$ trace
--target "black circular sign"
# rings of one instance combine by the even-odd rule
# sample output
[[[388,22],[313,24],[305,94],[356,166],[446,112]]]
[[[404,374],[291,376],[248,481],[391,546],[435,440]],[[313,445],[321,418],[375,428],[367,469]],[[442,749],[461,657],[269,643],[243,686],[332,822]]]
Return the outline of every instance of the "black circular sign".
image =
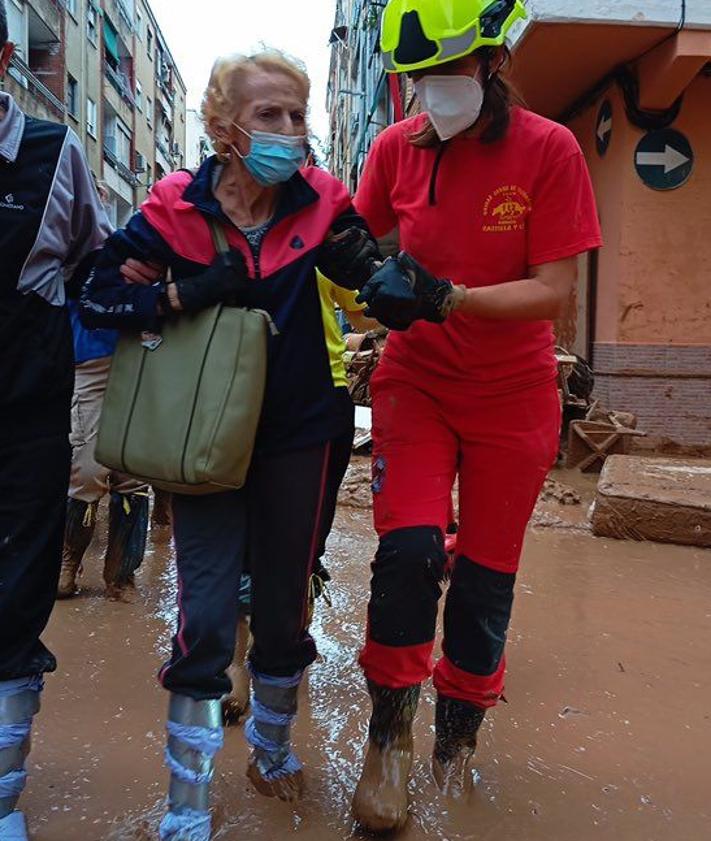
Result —
[[[681,133],[671,128],[647,133],[640,141],[635,152],[635,166],[638,174],[644,183],[652,189],[661,190],[672,190],[681,187],[689,178],[693,170],[694,160],[694,152],[688,139]]]
[[[599,111],[596,124],[596,147],[600,157],[605,157],[611,142],[613,126],[613,111],[611,101],[605,100],[602,104]]]

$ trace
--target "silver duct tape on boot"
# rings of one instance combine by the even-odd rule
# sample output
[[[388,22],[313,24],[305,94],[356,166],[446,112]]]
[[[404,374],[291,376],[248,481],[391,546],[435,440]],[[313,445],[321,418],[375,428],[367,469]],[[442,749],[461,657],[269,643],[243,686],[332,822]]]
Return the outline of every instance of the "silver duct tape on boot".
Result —
[[[40,676],[0,683],[0,839],[11,841],[23,841],[27,838],[24,818],[20,813],[15,811],[26,781],[25,760],[30,751],[32,718],[40,710],[40,693],[44,684]]]
[[[265,780],[273,780],[299,773],[302,765],[291,749],[291,726],[296,715],[298,704],[297,698],[299,685],[303,676],[301,672],[288,678],[277,678],[253,672],[253,691],[252,716],[246,724],[245,733],[247,740],[253,748],[252,761]]]
[[[214,771],[214,756],[222,748],[223,738],[221,705],[219,700],[196,701],[185,696],[172,695],[169,704],[168,736],[166,762],[171,771],[169,798],[169,812],[161,824],[161,839],[178,839],[185,841],[203,841],[210,838],[209,797],[209,787]]]

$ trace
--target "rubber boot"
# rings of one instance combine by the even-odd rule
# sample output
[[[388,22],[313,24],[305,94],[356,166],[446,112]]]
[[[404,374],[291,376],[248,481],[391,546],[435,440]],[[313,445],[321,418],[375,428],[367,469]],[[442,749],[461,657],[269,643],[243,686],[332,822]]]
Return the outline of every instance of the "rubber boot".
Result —
[[[477,744],[477,734],[486,714],[486,710],[469,703],[439,695],[436,707],[436,735],[432,761],[433,776],[439,788],[444,794],[454,797],[466,796],[474,787],[474,774],[472,764]]]
[[[133,586],[135,572],[143,561],[147,539],[149,504],[149,498],[146,492],[127,494],[112,493],[110,497],[108,539],[104,569],[104,578],[107,596],[120,601],[126,588]]]
[[[211,820],[209,812],[209,791],[214,772],[214,758],[223,745],[223,730],[221,726],[221,710],[219,700],[196,701],[188,697],[172,694],[170,700],[167,728],[168,732],[168,741],[165,755],[166,763],[171,772],[168,811],[160,825],[160,841],[209,841],[211,834]]]
[[[409,806],[408,783],[413,760],[413,725],[420,694],[420,685],[399,689],[386,688],[369,681],[368,685],[373,705],[373,711],[369,729],[369,742],[363,770],[353,799],[353,815],[362,828],[375,833],[385,833],[401,829],[407,823]]]
[[[16,809],[20,796],[26,784],[25,760],[30,751],[32,718],[40,709],[40,693],[44,684],[40,676],[10,681],[0,682],[0,840],[5,841],[27,841],[28,837],[24,815]]]
[[[246,774],[257,791],[266,797],[276,797],[287,802],[294,802],[302,797],[304,781],[301,763],[292,751],[290,737],[292,724],[297,712],[297,695],[303,672],[298,673],[290,678],[279,678],[260,674],[252,671],[253,694],[252,715],[245,727],[246,739],[253,748]]]
[[[57,599],[67,599],[75,596],[78,592],[77,580],[81,572],[84,555],[93,537],[96,524],[96,503],[89,503],[79,500],[69,498],[67,502],[67,512],[61,568],[57,592]]]
[[[232,683],[232,691],[221,699],[223,722],[226,726],[237,724],[248,709],[250,701],[251,679],[247,663],[247,658],[251,644],[251,636],[248,616],[242,615],[238,624],[234,659],[228,670],[228,675]]]

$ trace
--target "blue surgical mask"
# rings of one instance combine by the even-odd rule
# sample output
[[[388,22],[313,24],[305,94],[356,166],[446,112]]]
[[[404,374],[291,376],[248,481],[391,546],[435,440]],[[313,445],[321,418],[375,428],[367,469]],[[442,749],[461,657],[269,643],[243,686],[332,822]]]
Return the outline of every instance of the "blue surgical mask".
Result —
[[[236,128],[251,139],[251,148],[249,154],[244,157],[233,144],[232,150],[239,156],[254,179],[263,186],[273,186],[288,181],[306,162],[306,135],[290,136],[257,131],[250,133],[234,122]]]

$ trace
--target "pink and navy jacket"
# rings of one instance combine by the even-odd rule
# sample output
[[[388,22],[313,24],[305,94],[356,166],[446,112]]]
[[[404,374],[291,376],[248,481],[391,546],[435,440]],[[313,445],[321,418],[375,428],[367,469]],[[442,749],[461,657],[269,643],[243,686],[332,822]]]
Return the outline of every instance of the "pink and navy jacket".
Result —
[[[347,189],[331,175],[316,168],[304,169],[283,185],[275,216],[261,246],[258,272],[246,236],[227,219],[214,195],[212,187],[217,159],[211,156],[194,175],[186,171],[175,172],[155,185],[149,197],[125,228],[110,236],[81,297],[82,321],[87,327],[106,327],[127,330],[160,330],[157,306],[162,287],[126,284],[119,270],[128,257],[169,266],[175,279],[189,278],[203,272],[216,256],[207,217],[223,221],[230,246],[243,254],[254,282],[264,294],[260,306],[269,313],[280,333],[270,339],[267,391],[257,443],[258,452],[283,452],[317,445],[345,433],[352,423],[353,407],[346,389],[334,386],[326,343],[316,273],[320,247],[330,232],[354,225],[367,226],[354,212]]]

